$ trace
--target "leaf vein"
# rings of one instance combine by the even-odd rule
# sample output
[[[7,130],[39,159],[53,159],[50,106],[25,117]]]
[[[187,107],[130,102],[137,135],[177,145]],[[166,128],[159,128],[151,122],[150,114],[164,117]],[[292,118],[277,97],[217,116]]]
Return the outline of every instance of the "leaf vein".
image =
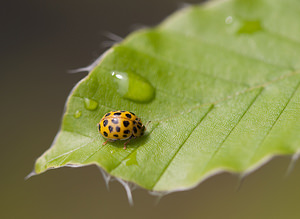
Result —
[[[300,80],[297,85],[289,98],[285,105],[283,109],[279,114],[275,120],[266,134],[262,140],[254,150],[254,152],[250,159],[249,158],[249,162],[251,162],[255,156],[255,155],[260,147],[261,147],[271,132],[272,130],[275,126],[282,114],[285,110],[288,105],[298,89],[299,89],[300,85]]]
[[[55,157],[47,161],[46,164],[47,165],[53,161],[59,159],[59,158],[74,152],[82,148],[91,143],[95,142],[95,140],[98,140],[96,138],[92,140],[83,145],[80,146],[69,151]]]
[[[204,103],[200,105],[195,105],[195,106],[190,108],[190,111],[196,110],[196,109],[213,104],[215,105],[220,103],[231,99],[238,96],[252,91],[256,89],[260,89],[268,86],[269,85],[274,83],[285,79],[296,75],[300,74],[300,71],[295,71],[288,74],[284,75],[269,81],[243,90],[237,92],[224,98],[218,100],[213,102]],[[170,118],[170,116],[169,116],[165,118],[161,118],[160,120],[153,120],[155,123],[155,121],[158,122],[166,120]],[[171,116],[174,117],[180,115],[186,112],[187,111],[183,111]]]
[[[220,150],[226,141],[232,133],[233,131],[238,125],[244,117],[249,110],[253,105],[257,99],[261,94],[263,90],[263,88],[261,88],[259,92],[257,94],[253,99],[247,108],[237,122],[232,128],[229,132],[225,137],[223,140],[216,149],[206,163],[200,171],[201,172],[203,172],[208,165],[213,159]]]
[[[212,110],[214,107],[214,105],[211,105],[207,112],[205,114],[199,121],[191,131],[187,137],[181,144],[175,153],[168,162],[156,180],[153,185],[152,188],[152,190],[159,181],[163,175],[166,171],[168,167],[169,167],[171,163],[175,158],[178,153],[182,147],[190,137],[195,130],[207,116]]]

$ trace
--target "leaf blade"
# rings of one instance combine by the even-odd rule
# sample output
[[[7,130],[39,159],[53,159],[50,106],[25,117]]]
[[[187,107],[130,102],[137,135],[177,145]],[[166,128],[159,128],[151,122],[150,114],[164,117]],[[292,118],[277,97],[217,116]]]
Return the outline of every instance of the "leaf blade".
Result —
[[[149,190],[162,191],[171,191],[191,188],[209,176],[219,171],[250,172],[268,157],[278,154],[292,154],[298,152],[300,147],[299,130],[300,74],[299,70],[300,43],[296,37],[300,32],[300,27],[295,24],[300,10],[298,2],[291,0],[283,7],[280,1],[258,0],[248,1],[231,0],[211,6],[194,6],[173,15],[156,28],[135,32],[120,44],[113,47],[89,75],[78,84],[69,97],[61,129],[52,147],[36,161],[36,173],[40,173],[52,168],[71,165],[80,166],[94,164],[98,165],[114,176],[133,182]],[[107,111],[122,109],[133,111],[145,121],[152,121],[146,136],[131,141],[127,150],[123,150],[122,142],[109,143],[103,147],[103,138],[97,133],[96,124]],[[118,88],[111,75],[115,70],[123,72],[133,72],[151,83],[156,89],[155,98],[146,104],[131,101],[123,98],[116,92]],[[274,20],[278,20],[278,12],[286,16],[274,27]],[[93,103],[93,107],[87,108],[87,101]]]

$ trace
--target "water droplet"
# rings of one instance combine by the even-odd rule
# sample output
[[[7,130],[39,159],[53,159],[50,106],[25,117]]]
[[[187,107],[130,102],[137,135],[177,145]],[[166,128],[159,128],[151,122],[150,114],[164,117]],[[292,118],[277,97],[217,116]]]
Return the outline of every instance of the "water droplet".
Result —
[[[252,34],[259,31],[263,30],[262,25],[261,27],[261,22],[258,20],[252,20],[250,21],[244,20],[240,28],[238,29],[237,34]]]
[[[94,100],[88,98],[84,98],[84,104],[86,109],[89,110],[95,110],[97,108],[98,104],[99,103]]]
[[[226,25],[227,24],[231,24],[233,21],[233,17],[232,16],[228,16],[225,20]]]
[[[74,117],[77,118],[81,117],[82,113],[82,112],[78,110],[74,113]]]
[[[149,102],[154,98],[155,94],[155,90],[153,86],[144,78],[139,75],[136,74],[131,72],[119,72],[115,71],[111,74],[118,85],[118,89],[117,92],[123,97],[130,100],[138,102]]]
[[[137,165],[138,165],[137,159],[136,158],[137,152],[136,151],[134,152],[126,159],[124,161],[126,165],[126,166]]]

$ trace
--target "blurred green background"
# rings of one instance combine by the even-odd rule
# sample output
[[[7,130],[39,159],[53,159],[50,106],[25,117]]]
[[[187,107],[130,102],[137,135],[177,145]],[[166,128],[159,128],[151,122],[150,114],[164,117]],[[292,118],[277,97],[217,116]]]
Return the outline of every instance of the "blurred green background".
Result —
[[[142,25],[153,26],[177,9],[181,2],[174,0],[154,0],[150,1],[132,0],[123,1],[119,0],[96,0],[76,1],[72,0],[50,1],[27,0],[29,1],[2,1],[0,12],[1,31],[1,109],[1,189],[0,218],[147,218],[300,218],[300,161],[290,175],[284,177],[290,158],[286,157],[275,158],[269,163],[245,178],[238,191],[239,179],[237,175],[225,173],[210,178],[192,190],[167,195],[156,204],[156,197],[149,195],[147,191],[140,189],[133,192],[135,205],[130,207],[123,187],[117,182],[111,182],[110,192],[106,189],[104,181],[97,167],[93,166],[81,168],[64,168],[52,170],[24,181],[24,177],[32,170],[35,159],[48,149],[59,127],[65,101],[71,89],[85,74],[67,74],[68,70],[86,66],[106,50],[100,44],[108,39],[102,35],[103,31],[109,31],[124,37],[136,27]],[[195,3],[198,1],[185,1],[189,3]]]

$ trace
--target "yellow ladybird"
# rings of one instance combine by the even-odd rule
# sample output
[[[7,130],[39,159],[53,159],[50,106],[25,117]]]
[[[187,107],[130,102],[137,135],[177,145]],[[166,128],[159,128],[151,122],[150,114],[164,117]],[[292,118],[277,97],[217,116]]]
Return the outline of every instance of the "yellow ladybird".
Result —
[[[126,149],[126,144],[131,140],[129,139],[139,137],[144,134],[145,128],[140,119],[134,113],[127,111],[123,111],[120,110],[116,111],[112,111],[105,114],[102,118],[98,124],[98,130],[106,140],[103,144],[104,145],[109,141],[124,140],[128,140],[128,141],[124,143],[124,149]]]

